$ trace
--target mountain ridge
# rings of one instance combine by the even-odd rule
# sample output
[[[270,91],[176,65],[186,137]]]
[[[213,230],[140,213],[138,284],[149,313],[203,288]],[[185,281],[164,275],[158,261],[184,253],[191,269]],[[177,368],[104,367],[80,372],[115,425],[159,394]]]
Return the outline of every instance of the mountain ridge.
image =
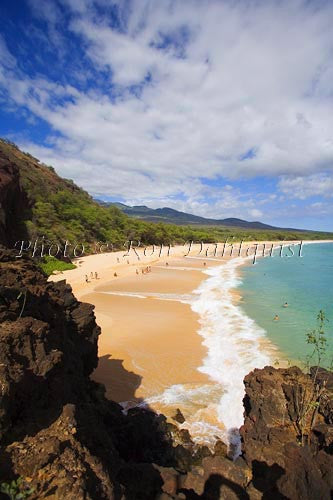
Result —
[[[120,202],[106,202],[97,199],[95,200],[103,206],[114,206],[120,209],[127,215],[147,221],[152,222],[162,222],[170,224],[188,225],[192,224],[208,226],[217,226],[232,227],[250,229],[276,230],[291,231],[312,231],[296,228],[287,228],[274,226],[257,221],[248,221],[238,218],[231,217],[223,219],[218,219],[208,218],[181,211],[168,207],[153,209],[144,205],[140,205],[130,206]]]
[[[154,210],[143,205],[133,208],[121,203],[115,204],[99,203],[87,192],[78,186],[71,180],[60,177],[52,166],[46,165],[30,154],[22,151],[14,144],[7,140],[0,138],[0,243],[13,247],[20,241],[31,242],[32,247],[37,240],[40,247],[42,240],[49,245],[54,242],[63,248],[65,241],[69,240],[72,250],[76,244],[84,244],[86,253],[94,252],[96,242],[107,242],[110,249],[123,248],[126,241],[133,240],[139,241],[143,244],[183,244],[187,241],[202,241],[206,243],[221,242],[231,237],[238,241],[247,240],[324,239],[333,239],[333,233],[306,231],[302,233],[298,230],[294,231],[274,230],[273,226],[263,225],[257,222],[251,223],[242,220],[226,219],[218,225],[214,220],[180,212],[167,207]]]

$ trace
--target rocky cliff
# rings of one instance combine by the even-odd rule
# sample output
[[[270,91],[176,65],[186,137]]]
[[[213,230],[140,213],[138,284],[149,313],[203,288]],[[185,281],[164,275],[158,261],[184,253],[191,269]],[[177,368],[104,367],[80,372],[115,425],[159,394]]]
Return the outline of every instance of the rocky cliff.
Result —
[[[14,244],[17,239],[26,239],[26,230],[22,221],[30,210],[29,203],[26,194],[20,185],[19,176],[19,168],[8,156],[5,152],[0,150],[0,243],[7,245]]]
[[[250,373],[245,380],[246,395],[244,400],[245,420],[242,428],[243,454],[235,461],[228,459],[226,446],[218,441],[214,454],[205,448],[196,448],[188,433],[147,409],[133,409],[126,416],[119,405],[104,398],[104,387],[90,380],[89,375],[96,366],[99,329],[95,321],[93,306],[78,302],[66,282],[48,283],[46,277],[29,258],[17,259],[11,251],[0,247],[0,484],[3,491],[12,480],[13,488],[25,496],[16,498],[45,499],[115,499],[226,499],[293,498],[330,500],[333,487],[333,417],[330,380],[325,382],[327,386],[314,428],[308,437],[306,446],[300,446],[296,423],[296,388],[311,383],[311,379],[296,368],[285,370],[268,367]],[[183,420],[179,413],[174,420]]]
[[[243,441],[243,455],[246,462],[252,468],[253,478],[252,486],[272,498],[309,499],[330,499],[333,491],[333,425],[332,374],[322,370],[322,377],[318,377],[317,384],[325,384],[326,389],[323,395],[312,428],[306,436],[305,444],[301,447],[298,420],[302,398],[306,391],[310,393],[313,389],[313,380],[296,367],[278,370],[267,366],[264,370],[255,370],[244,378],[246,394],[244,400],[245,415],[244,424],[240,430]],[[308,418],[314,413],[310,411]]]

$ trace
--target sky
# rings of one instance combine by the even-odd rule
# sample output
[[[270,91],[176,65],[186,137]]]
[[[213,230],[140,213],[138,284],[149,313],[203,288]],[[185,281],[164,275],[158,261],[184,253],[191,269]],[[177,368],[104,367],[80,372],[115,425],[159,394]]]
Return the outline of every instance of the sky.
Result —
[[[317,0],[60,0],[2,0],[0,4],[0,136],[9,139],[56,170],[63,177],[70,178],[96,198],[156,208],[165,206],[211,218],[239,217],[281,226],[333,231],[333,2]]]

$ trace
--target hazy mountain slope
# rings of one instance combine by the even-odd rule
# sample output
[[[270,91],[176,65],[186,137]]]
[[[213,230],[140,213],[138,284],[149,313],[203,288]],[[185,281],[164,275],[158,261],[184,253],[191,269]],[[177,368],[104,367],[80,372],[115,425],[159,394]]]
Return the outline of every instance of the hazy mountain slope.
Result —
[[[55,241],[61,244],[68,240],[71,244],[84,243],[86,251],[90,251],[89,245],[97,241],[110,243],[109,248],[123,248],[124,243],[129,240],[140,240],[142,244],[156,244],[183,243],[190,240],[215,241],[223,241],[228,235],[224,229],[218,230],[210,228],[195,228],[173,224],[155,224],[128,216],[116,206],[101,206],[86,192],[69,180],[61,178],[52,167],[43,164],[28,153],[23,152],[14,144],[0,138],[0,242],[8,246],[13,246],[17,240],[33,240],[44,237],[46,242]],[[141,211],[150,210],[140,206]],[[234,233],[235,237],[241,237]]]
[[[298,229],[288,228],[281,228],[268,225],[258,221],[251,222],[236,218],[214,219],[202,217],[175,210],[175,209],[164,207],[165,208],[154,209],[144,206],[129,206],[118,202],[114,203],[109,203],[98,201],[105,206],[115,206],[122,210],[126,214],[130,216],[139,218],[143,220],[155,222],[161,222],[185,225],[218,226],[252,229],[272,230],[303,231]]]
[[[217,221],[183,213],[169,208],[152,210],[144,206],[129,208],[121,204],[113,205],[97,203],[89,194],[80,188],[72,181],[58,176],[53,168],[43,164],[37,159],[22,151],[14,144],[0,138],[0,242],[8,246],[13,246],[17,240],[33,240],[44,236],[46,242],[56,242],[64,244],[67,239],[71,244],[84,243],[86,252],[92,250],[92,242],[109,242],[109,248],[123,248],[124,243],[129,240],[139,241],[143,244],[167,244],[182,243],[192,240],[208,242],[224,241],[231,238],[236,240],[295,239],[332,238],[332,234],[321,233],[274,230],[269,226],[237,220]]]

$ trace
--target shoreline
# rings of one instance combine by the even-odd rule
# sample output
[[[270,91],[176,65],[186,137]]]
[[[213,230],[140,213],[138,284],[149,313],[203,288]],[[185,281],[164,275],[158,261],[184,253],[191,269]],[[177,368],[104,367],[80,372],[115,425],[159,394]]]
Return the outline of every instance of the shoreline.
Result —
[[[243,423],[243,417],[244,377],[255,368],[262,368],[268,365],[273,365],[277,357],[282,361],[278,348],[270,340],[263,329],[242,310],[240,303],[242,296],[238,289],[241,279],[240,269],[244,266],[251,265],[251,259],[239,258],[230,260],[222,265],[207,271],[208,278],[204,280],[196,292],[200,293],[198,300],[192,304],[192,309],[199,314],[201,327],[198,332],[203,339],[203,343],[207,349],[207,354],[198,370],[209,375],[210,379],[219,384],[222,390],[215,409],[217,419],[223,426],[221,436],[224,441],[239,449],[240,445],[238,430]]]
[[[77,265],[76,269],[57,272],[50,276],[48,280],[57,281],[65,279],[72,287],[73,291],[79,299],[86,293],[95,291],[96,280],[92,279],[89,283],[85,283],[84,278],[86,273],[89,278],[91,272],[97,271],[99,275],[98,282],[101,285],[114,279],[113,273],[120,271],[120,277],[128,276],[132,271],[133,267],[140,269],[145,266],[158,263],[163,265],[167,262],[176,258],[187,257],[190,259],[207,260],[207,262],[218,262],[222,263],[231,258],[237,258],[237,255],[219,257],[199,255],[198,253],[194,254],[199,249],[193,250],[192,256],[185,252],[189,249],[184,245],[178,245],[171,248],[171,252],[169,256],[164,253],[167,252],[168,247],[164,247],[161,257],[158,250],[152,255],[143,255],[142,248],[137,249],[138,259],[134,249],[128,257],[123,249],[115,252],[97,253],[72,259],[73,263]],[[246,247],[251,248],[255,245],[275,245],[275,249],[280,248],[282,243],[284,246],[291,245],[299,245],[301,240],[274,241],[268,240],[259,242],[253,241],[243,242]],[[333,243],[333,240],[307,240],[302,242],[303,245]],[[241,242],[237,242],[233,244],[227,244],[237,246]],[[261,258],[263,255],[258,254],[256,258]],[[207,244],[208,247],[216,244]],[[222,241],[219,245],[225,245]],[[251,259],[251,255],[247,258]]]
[[[228,266],[233,269],[237,281],[241,267],[251,263],[251,257],[239,259],[225,256],[221,258],[200,255],[184,256],[184,247],[173,247],[171,256],[140,255],[140,262],[135,254],[127,256],[122,252],[94,255],[79,259],[79,268],[51,277],[56,281],[66,278],[78,299],[94,304],[97,323],[101,326],[102,332],[99,338],[99,365],[92,378],[106,386],[107,397],[121,403],[126,408],[140,404],[146,404],[170,418],[179,407],[187,420],[181,427],[189,429],[195,440],[203,435],[225,435],[228,429],[241,426],[242,408],[243,378],[253,368],[275,363],[272,356],[266,356],[267,351],[279,358],[279,351],[264,334],[254,334],[254,322],[248,318],[239,306],[242,299],[234,280],[228,288],[224,287],[223,293],[215,304],[224,308],[222,316],[236,315],[243,334],[234,345],[225,338],[223,346],[229,345],[228,357],[224,361],[224,372],[230,363],[238,368],[229,371],[235,375],[221,378],[207,367],[212,359],[212,352],[220,350],[221,336],[212,343],[207,327],[211,317],[206,318],[202,311],[196,309],[193,297],[197,298],[200,293],[205,297],[209,291],[206,284],[214,278],[214,273],[228,272]],[[249,351],[265,353],[258,362],[244,358],[244,345]],[[83,276],[91,272],[97,272],[100,279],[84,283]],[[278,247],[298,242],[260,242]],[[152,272],[142,275],[141,268],[152,265]],[[233,408],[232,401],[237,401],[237,407]],[[250,331],[253,338],[246,338]],[[234,418],[235,411],[239,415]]]
[[[51,277],[56,281],[66,278],[72,286],[74,294],[81,300],[94,304],[97,323],[101,326],[102,332],[99,338],[99,365],[92,378],[106,385],[107,397],[121,403],[126,408],[140,404],[146,404],[170,418],[178,407],[183,411],[186,421],[183,427],[188,428],[195,439],[203,434],[221,435],[225,433],[231,418],[224,420],[220,404],[226,391],[222,386],[222,381],[214,378],[213,374],[203,367],[205,360],[209,358],[209,344],[202,332],[205,324],[199,311],[195,311],[191,302],[197,291],[209,281],[211,272],[215,269],[224,269],[227,263],[234,262],[233,267],[250,264],[251,258],[241,258],[236,266],[236,257],[225,256],[221,258],[207,255],[184,255],[184,247],[173,247],[170,257],[153,255],[144,257],[141,252],[139,262],[134,252],[130,257],[121,252],[88,256],[78,261],[80,267]],[[234,307],[238,307],[241,296],[235,287],[229,286],[228,293]],[[98,271],[99,279],[84,283],[83,275]],[[257,347],[264,351],[270,341],[262,338]],[[139,271],[146,266],[152,266],[152,272],[144,275]],[[280,248],[281,242],[262,242],[276,247]],[[250,371],[247,364],[241,367],[241,373]],[[243,391],[243,376],[237,391]],[[286,245],[299,242],[282,242]],[[238,399],[233,392],[233,400]],[[254,244],[248,241],[248,247]]]

